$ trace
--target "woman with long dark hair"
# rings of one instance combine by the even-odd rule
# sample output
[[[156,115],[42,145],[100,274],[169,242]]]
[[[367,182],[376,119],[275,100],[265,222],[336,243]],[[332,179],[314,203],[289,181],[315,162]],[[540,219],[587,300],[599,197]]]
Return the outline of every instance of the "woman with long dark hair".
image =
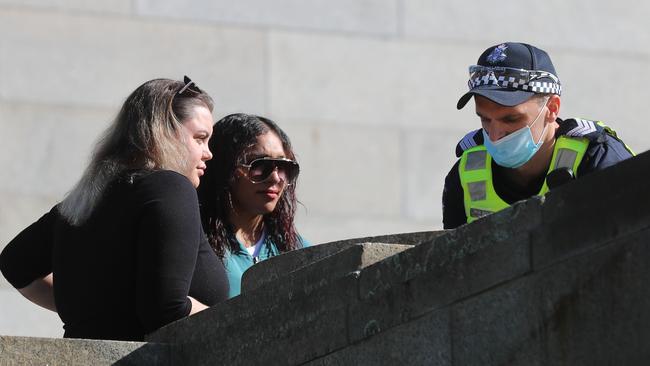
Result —
[[[201,228],[196,188],[212,155],[207,145],[212,132],[212,99],[187,78],[183,82],[166,79],[151,80],[138,87],[126,100],[115,120],[97,144],[91,160],[80,180],[63,201],[12,240],[0,254],[0,268],[10,283],[32,302],[57,312],[64,323],[65,337],[123,340],[143,340],[144,335],[168,323],[199,311],[227,298],[227,282],[223,265],[209,246]]]
[[[207,168],[198,191],[202,223],[210,244],[225,264],[230,286],[230,297],[239,295],[242,273],[255,263],[273,256],[309,245],[297,233],[294,223],[296,207],[296,183],[299,172],[299,166],[289,138],[275,122],[263,117],[239,113],[226,116],[214,125],[214,134],[208,143],[216,158],[207,163]]]

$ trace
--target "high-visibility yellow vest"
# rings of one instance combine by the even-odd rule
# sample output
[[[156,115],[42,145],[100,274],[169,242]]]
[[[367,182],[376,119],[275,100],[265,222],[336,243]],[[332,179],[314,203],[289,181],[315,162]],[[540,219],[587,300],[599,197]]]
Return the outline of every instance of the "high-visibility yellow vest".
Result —
[[[492,172],[492,159],[483,144],[466,150],[462,154],[459,165],[460,182],[464,192],[464,205],[468,223],[481,217],[502,210],[510,205],[499,197],[494,188]],[[547,175],[554,170],[560,168],[570,168],[577,177],[578,168],[589,145],[589,139],[582,137],[576,137],[560,136],[556,141],[550,166]],[[538,195],[541,196],[548,192],[548,187],[545,181]]]

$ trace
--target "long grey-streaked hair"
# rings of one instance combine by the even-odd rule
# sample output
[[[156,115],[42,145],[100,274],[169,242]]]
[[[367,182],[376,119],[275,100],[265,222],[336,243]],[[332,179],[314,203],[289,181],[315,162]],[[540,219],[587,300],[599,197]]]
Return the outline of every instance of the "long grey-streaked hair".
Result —
[[[111,126],[105,131],[96,144],[89,164],[78,182],[58,206],[59,213],[72,225],[79,226],[89,218],[108,185],[124,171],[141,169],[148,170],[169,169],[185,175],[189,169],[188,154],[180,130],[182,123],[193,116],[195,106],[206,107],[212,112],[213,104],[211,97],[193,84],[187,77],[184,82],[167,79],[156,79],[145,82],[129,95]]]

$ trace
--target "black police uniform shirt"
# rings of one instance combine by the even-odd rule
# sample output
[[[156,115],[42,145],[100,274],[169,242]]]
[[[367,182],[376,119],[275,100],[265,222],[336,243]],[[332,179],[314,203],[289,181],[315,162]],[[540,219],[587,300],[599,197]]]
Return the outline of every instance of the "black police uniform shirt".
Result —
[[[620,140],[599,128],[598,133],[593,133],[584,137],[589,138],[589,146],[578,168],[577,174],[578,178],[585,176],[592,172],[606,168],[633,156]],[[467,223],[467,217],[465,212],[463,191],[460,181],[458,160],[451,169],[445,179],[442,201],[443,207],[443,229],[452,229]],[[506,179],[504,173],[507,168],[501,167],[492,160],[493,185],[496,192],[502,200],[509,204],[529,198],[540,192],[547,174],[542,175],[527,186],[521,187]],[[563,127],[564,121],[557,119],[561,127],[555,132],[560,134]],[[456,152],[457,156],[462,155],[462,150],[459,145]],[[479,130],[477,135],[482,135]]]

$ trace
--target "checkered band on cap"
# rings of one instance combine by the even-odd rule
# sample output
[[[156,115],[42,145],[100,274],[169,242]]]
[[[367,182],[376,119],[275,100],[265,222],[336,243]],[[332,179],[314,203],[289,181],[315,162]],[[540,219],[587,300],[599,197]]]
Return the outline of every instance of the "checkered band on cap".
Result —
[[[493,73],[489,73],[482,76],[474,78],[469,80],[468,85],[470,90],[476,87],[484,85],[493,85],[500,86],[504,88],[512,88],[530,92],[545,94],[547,93],[561,95],[561,85],[555,82],[541,81],[529,81],[511,76],[497,76]],[[541,71],[540,71],[535,75],[539,78],[546,78],[557,79],[553,74]]]

